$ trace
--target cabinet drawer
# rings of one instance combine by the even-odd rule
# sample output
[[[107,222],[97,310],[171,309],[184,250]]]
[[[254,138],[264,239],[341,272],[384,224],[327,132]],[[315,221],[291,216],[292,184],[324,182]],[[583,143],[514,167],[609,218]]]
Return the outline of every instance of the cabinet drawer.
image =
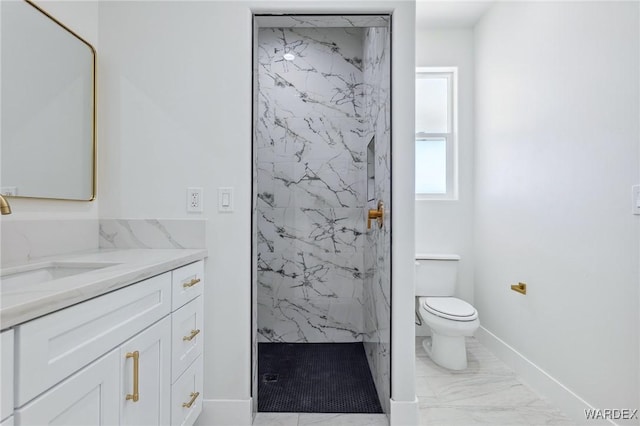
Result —
[[[185,372],[172,386],[172,390],[171,399],[172,403],[171,408],[171,425],[175,426],[180,425],[193,425],[195,421],[202,411],[203,389],[203,358],[201,355],[193,362]]]
[[[171,273],[166,273],[125,288],[87,301],[23,324],[16,328],[16,400],[17,406],[21,406],[41,393],[169,313],[171,305]]]
[[[12,414],[14,406],[13,393],[14,369],[14,339],[13,341],[14,334],[13,330],[6,330],[0,334],[0,343],[1,357],[0,376],[2,379],[1,383],[0,404],[0,420],[4,420]]]
[[[199,296],[203,293],[204,281],[204,261],[199,261],[179,268],[172,271],[172,311],[174,311],[193,299]]]
[[[118,423],[119,365],[118,349],[115,349],[38,397],[15,412],[16,425],[113,425]]]
[[[176,311],[172,315],[172,383],[176,380],[195,359],[202,353],[203,343],[203,297],[198,297]]]

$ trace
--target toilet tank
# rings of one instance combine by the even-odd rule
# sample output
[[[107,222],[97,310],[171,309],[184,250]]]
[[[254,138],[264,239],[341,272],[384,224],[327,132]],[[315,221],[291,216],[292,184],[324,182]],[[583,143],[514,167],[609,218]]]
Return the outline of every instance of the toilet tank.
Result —
[[[416,254],[416,263],[415,278],[416,296],[454,296],[457,282],[458,268],[460,257],[454,254]]]

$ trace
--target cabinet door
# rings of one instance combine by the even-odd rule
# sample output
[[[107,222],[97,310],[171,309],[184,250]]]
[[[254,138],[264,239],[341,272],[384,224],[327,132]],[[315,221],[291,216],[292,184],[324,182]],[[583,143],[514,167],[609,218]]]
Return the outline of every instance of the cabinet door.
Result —
[[[116,349],[84,368],[16,411],[15,420],[15,425],[76,425],[81,426],[104,425],[113,425],[118,423],[118,397],[119,387],[118,377],[119,367],[119,353]]]
[[[169,424],[170,419],[171,351],[171,318],[168,316],[124,343],[120,348],[121,373],[120,412],[120,425],[162,425]]]
[[[14,380],[14,334],[13,330],[6,330],[0,334],[0,376],[2,379],[0,391],[0,420],[3,420],[12,414],[14,406],[13,388]]]

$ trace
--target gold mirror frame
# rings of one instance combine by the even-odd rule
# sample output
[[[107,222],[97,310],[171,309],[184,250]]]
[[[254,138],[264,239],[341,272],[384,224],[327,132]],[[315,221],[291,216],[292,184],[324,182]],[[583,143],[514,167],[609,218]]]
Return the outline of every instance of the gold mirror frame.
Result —
[[[97,80],[96,71],[96,50],[91,44],[53,16],[30,0],[23,1],[48,18],[87,47],[88,47],[91,53],[92,79],[92,90],[91,127],[92,146],[91,167],[91,193],[89,198],[63,198],[40,196],[5,195],[6,198],[37,199],[43,199],[65,201],[78,201],[89,202],[95,200],[97,193],[97,93],[96,84]]]

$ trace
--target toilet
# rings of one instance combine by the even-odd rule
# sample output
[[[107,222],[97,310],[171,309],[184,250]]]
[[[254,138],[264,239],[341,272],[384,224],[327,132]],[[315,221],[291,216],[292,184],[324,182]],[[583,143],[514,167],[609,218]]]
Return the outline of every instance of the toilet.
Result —
[[[423,346],[430,357],[436,364],[451,370],[464,370],[467,366],[465,336],[472,336],[480,325],[477,312],[473,306],[462,300],[454,297],[457,279],[458,266],[460,257],[456,255],[417,254],[416,259],[416,294],[418,298],[419,314],[424,323],[430,328],[432,334],[431,339],[427,338],[423,341]]]

